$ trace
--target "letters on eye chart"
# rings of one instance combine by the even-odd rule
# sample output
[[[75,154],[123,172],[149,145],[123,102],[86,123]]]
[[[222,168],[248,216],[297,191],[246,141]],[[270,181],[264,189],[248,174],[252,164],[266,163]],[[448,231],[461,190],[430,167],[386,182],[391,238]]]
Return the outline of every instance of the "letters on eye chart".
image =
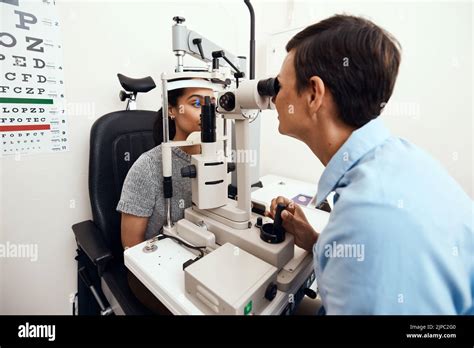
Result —
[[[66,105],[64,93],[64,78],[62,62],[62,47],[60,39],[60,26],[54,0],[31,1],[13,0],[0,0],[0,11],[2,15],[0,28],[0,156],[19,154],[64,151],[68,150],[68,139]]]

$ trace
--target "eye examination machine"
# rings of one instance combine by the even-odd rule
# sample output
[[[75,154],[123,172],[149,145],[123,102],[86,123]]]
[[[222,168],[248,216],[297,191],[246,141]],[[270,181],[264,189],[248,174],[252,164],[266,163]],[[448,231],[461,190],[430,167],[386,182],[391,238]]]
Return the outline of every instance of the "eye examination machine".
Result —
[[[124,251],[125,266],[174,314],[214,314],[225,315],[280,314],[289,310],[314,280],[312,255],[295,245],[293,235],[284,232],[280,215],[286,206],[278,205],[274,221],[263,215],[267,203],[252,199],[249,161],[243,155],[234,161],[230,159],[231,128],[235,129],[234,146],[241,155],[250,152],[249,139],[250,124],[262,110],[274,108],[271,100],[279,91],[278,79],[245,80],[245,58],[234,56],[185,26],[183,17],[175,17],[172,29],[172,43],[177,62],[174,72],[162,74],[163,124],[162,161],[166,216],[162,229],[156,237]],[[188,87],[211,88],[216,98],[205,97],[201,109],[201,131],[193,133],[184,141],[173,141],[169,139],[167,91]],[[184,210],[184,218],[175,222],[171,221],[171,210],[179,208],[173,206],[172,147],[201,145],[201,153],[191,157],[191,164],[181,169],[181,176],[192,181],[192,206]],[[207,62],[207,68],[193,68],[183,65],[186,54]],[[235,172],[237,179],[237,194],[234,200],[228,197],[231,172]]]

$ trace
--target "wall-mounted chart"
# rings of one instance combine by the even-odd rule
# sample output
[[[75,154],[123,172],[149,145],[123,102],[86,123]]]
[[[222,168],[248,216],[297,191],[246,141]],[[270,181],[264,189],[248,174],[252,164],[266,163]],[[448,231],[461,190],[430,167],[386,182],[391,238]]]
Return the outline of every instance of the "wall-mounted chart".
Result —
[[[7,155],[68,151],[67,115],[65,111],[64,80],[62,57],[62,46],[60,38],[60,25],[54,0],[0,0],[0,111],[0,156]]]

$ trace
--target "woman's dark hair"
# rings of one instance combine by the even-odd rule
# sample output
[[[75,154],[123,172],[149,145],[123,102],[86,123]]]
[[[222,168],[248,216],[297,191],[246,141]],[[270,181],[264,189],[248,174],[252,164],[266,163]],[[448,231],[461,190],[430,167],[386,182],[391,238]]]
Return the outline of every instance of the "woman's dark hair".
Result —
[[[160,145],[163,141],[163,129],[162,125],[163,119],[163,111],[161,107],[157,113],[157,117],[154,124],[153,131],[153,136],[156,146]],[[168,105],[174,107],[178,107],[178,99],[185,93],[185,88],[182,88],[168,91]],[[174,120],[168,117],[169,129],[169,138],[173,139],[176,133],[176,125]]]
[[[387,32],[370,21],[359,17],[344,15],[336,15],[310,26],[296,34],[286,45],[286,51],[295,50],[294,68],[296,72],[297,88],[298,93],[307,88],[311,76],[319,76],[332,93],[339,110],[340,117],[346,124],[357,127],[362,126],[379,115],[391,96],[396,80],[401,59],[400,45],[396,39]]]

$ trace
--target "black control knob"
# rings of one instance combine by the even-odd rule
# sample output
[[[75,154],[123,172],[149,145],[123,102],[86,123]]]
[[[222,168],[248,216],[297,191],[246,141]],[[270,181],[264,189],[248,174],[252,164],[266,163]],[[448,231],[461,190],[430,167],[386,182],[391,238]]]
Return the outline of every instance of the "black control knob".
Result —
[[[180,24],[184,22],[185,22],[185,18],[180,16],[175,16],[174,18],[173,16],[173,21],[174,21],[178,24]]]
[[[236,72],[238,73],[234,73],[234,77],[238,79],[239,78],[243,78],[245,77],[245,73],[243,72]]]
[[[305,288],[304,290],[304,294],[312,299],[316,299],[317,295],[317,293],[313,290],[309,288]]]
[[[215,58],[221,58],[225,57],[225,51],[221,50],[217,51],[213,51],[212,53],[212,57]]]
[[[184,178],[188,177],[189,178],[196,178],[196,176],[197,174],[195,165],[188,165],[188,166],[181,168],[181,176]]]
[[[219,106],[223,109],[228,112],[230,112],[235,109],[236,105],[236,103],[235,94],[231,92],[228,92],[224,94],[219,98]]]
[[[261,227],[263,222],[262,217],[258,217],[256,222],[255,226],[259,228]]]
[[[227,173],[229,173],[235,171],[236,168],[236,164],[233,162],[228,162],[227,165]]]
[[[276,297],[277,291],[277,285],[273,283],[270,283],[267,287],[264,297],[268,300],[271,301]]]

